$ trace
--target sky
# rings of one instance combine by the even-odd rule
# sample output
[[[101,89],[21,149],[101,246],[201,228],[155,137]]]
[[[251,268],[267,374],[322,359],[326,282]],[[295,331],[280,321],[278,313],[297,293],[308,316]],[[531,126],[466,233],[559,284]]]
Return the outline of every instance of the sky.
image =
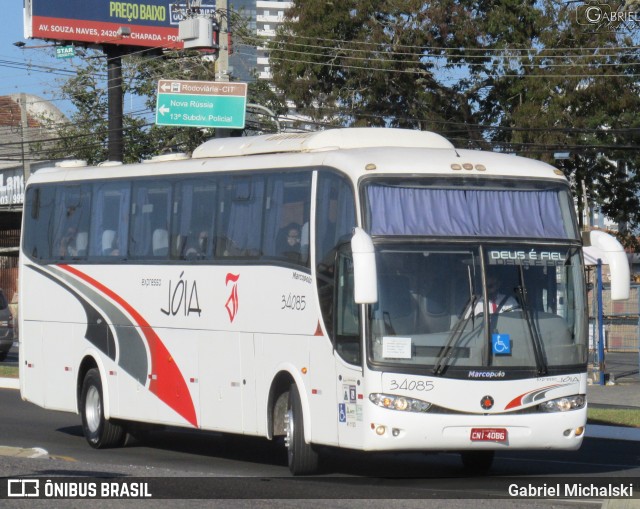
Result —
[[[71,67],[69,61],[56,58],[53,48],[41,46],[49,46],[53,44],[39,39],[24,39],[23,0],[0,0],[1,13],[0,48],[0,96],[24,92],[28,94],[34,94],[52,102],[67,115],[71,109],[69,103],[59,98],[56,90],[60,88],[61,82],[69,76],[68,72]],[[21,41],[27,45],[22,49],[18,48],[13,43]],[[75,57],[76,62],[80,62],[79,57]]]

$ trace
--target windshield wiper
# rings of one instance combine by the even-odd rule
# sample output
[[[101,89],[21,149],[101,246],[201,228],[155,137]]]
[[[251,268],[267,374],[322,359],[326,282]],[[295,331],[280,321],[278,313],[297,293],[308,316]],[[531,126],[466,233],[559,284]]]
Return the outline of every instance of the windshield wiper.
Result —
[[[520,299],[522,309],[527,325],[532,343],[538,376],[546,375],[548,371],[543,349],[542,341],[537,328],[534,323],[531,314],[531,310],[527,298],[527,292],[525,286],[523,268],[521,264],[519,268],[520,284],[517,289]]]
[[[474,319],[474,315],[475,305],[477,301],[477,296],[473,293],[470,297],[468,302],[450,333],[443,348],[435,362],[433,370],[434,375],[440,375],[448,364],[449,359],[451,358],[454,351],[462,334],[466,328],[468,322]]]

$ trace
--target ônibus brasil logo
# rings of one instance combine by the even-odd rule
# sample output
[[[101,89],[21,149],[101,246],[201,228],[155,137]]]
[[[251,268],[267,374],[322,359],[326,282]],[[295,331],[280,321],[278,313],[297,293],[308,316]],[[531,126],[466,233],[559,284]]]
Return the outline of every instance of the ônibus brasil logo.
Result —
[[[236,275],[231,273],[226,274],[226,279],[225,284],[229,287],[229,283],[233,283],[231,287],[231,292],[229,297],[226,302],[225,307],[229,315],[230,322],[232,322],[237,314],[239,306],[237,283],[240,275]]]

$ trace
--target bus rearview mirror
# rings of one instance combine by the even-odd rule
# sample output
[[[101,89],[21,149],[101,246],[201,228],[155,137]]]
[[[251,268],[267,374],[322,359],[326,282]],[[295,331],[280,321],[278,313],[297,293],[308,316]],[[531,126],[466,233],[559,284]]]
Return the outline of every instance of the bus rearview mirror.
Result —
[[[351,247],[353,258],[354,282],[354,301],[358,304],[368,304],[377,302],[377,275],[375,253],[372,239],[362,228],[356,227],[351,242]]]
[[[629,298],[630,288],[630,272],[628,259],[623,247],[616,238],[602,231],[592,230],[589,235],[591,246],[595,247],[602,252],[604,256],[602,262],[609,265],[611,284],[611,300],[625,300]]]

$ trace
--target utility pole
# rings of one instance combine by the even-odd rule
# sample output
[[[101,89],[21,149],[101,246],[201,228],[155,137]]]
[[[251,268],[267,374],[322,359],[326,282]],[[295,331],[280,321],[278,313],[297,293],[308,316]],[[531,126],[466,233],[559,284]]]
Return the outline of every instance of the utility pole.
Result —
[[[26,154],[25,147],[25,133],[28,127],[27,105],[26,94],[24,93],[20,93],[19,103],[20,107],[20,116],[21,147],[23,168],[24,185],[26,186],[27,180],[29,179],[31,171],[30,154]]]
[[[229,13],[227,0],[217,0],[216,5],[219,15],[219,35],[218,42],[219,48],[217,61],[215,63],[216,67],[215,80],[223,82],[229,82],[229,55],[228,51],[229,33]],[[230,137],[231,133],[230,129],[220,128],[215,128],[215,138],[223,138]]]

